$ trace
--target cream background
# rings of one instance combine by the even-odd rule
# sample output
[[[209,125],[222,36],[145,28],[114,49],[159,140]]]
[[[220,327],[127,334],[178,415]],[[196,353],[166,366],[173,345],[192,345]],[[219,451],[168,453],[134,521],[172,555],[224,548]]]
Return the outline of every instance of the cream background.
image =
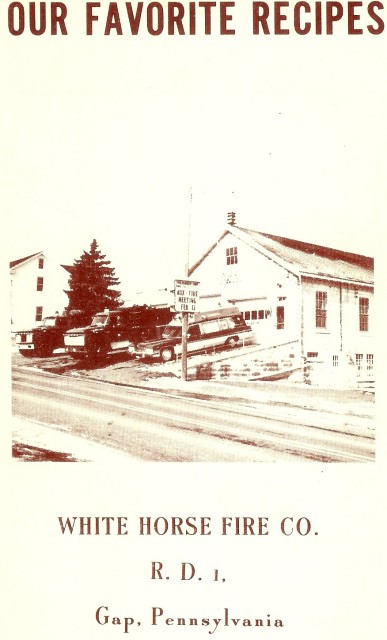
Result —
[[[138,463],[112,468],[91,464],[23,464],[10,460],[10,365],[8,331],[8,261],[42,249],[72,263],[96,236],[127,289],[155,286],[155,271],[161,282],[180,275],[184,266],[190,186],[194,192],[191,210],[191,252],[195,258],[221,231],[227,210],[236,209],[239,224],[267,231],[376,256],[377,290],[383,292],[386,126],[387,97],[384,76],[386,37],[252,37],[247,3],[238,3],[237,36],[176,38],[83,36],[83,3],[69,3],[69,37],[11,38],[6,31],[6,3],[2,2],[0,16],[0,64],[3,90],[1,128],[1,183],[4,232],[1,242],[3,313],[1,318],[2,428],[1,432],[3,604],[2,638],[112,638],[122,633],[118,627],[98,627],[93,619],[96,606],[108,604],[112,613],[149,619],[150,606],[162,606],[170,615],[215,617],[226,606],[239,617],[271,615],[285,619],[285,630],[261,632],[265,637],[384,639],[386,494],[383,372],[383,300],[378,299],[378,380],[377,461],[368,465],[237,465],[175,464]],[[204,538],[139,538],[136,525],[140,515],[211,515],[214,534]],[[119,538],[61,537],[57,522],[58,515],[127,515],[130,535]],[[152,583],[149,578],[151,560],[175,563],[186,561],[220,569],[227,583]],[[220,537],[215,526],[222,515],[269,516],[271,533],[265,538]],[[286,539],[277,532],[280,519],[289,515],[310,517],[319,535]],[[144,623],[132,637],[169,639],[207,635],[207,628],[150,627]],[[240,630],[217,629],[217,638],[240,637]],[[257,633],[246,629],[243,638]]]

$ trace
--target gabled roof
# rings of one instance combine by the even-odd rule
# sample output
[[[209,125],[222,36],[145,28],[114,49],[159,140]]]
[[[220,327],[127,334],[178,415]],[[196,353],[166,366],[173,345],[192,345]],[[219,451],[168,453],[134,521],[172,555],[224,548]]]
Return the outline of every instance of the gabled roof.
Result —
[[[41,251],[36,253],[35,253],[25,257],[10,262],[10,268],[14,268],[14,267],[19,265],[35,257],[42,256],[43,254],[43,252]]]
[[[207,256],[227,234],[233,235],[237,238],[297,276],[328,279],[372,285],[374,278],[374,258],[313,244],[229,225],[220,238],[190,270],[190,274],[200,265]]]

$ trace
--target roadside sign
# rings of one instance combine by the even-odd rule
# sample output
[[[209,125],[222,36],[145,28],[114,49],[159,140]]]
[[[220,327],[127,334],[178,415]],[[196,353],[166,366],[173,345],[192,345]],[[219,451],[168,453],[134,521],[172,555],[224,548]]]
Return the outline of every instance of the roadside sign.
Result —
[[[176,312],[194,313],[197,309],[198,295],[198,290],[199,282],[188,280],[175,280],[174,287],[174,306]]]

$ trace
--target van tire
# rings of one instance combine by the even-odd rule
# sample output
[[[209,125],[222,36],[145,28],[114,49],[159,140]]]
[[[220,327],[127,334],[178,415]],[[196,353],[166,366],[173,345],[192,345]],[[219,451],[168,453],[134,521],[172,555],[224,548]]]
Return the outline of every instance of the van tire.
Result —
[[[228,348],[232,348],[236,347],[239,339],[235,336],[228,338],[225,344]]]
[[[162,349],[160,354],[162,362],[170,362],[174,357],[174,351],[172,347],[166,347]]]

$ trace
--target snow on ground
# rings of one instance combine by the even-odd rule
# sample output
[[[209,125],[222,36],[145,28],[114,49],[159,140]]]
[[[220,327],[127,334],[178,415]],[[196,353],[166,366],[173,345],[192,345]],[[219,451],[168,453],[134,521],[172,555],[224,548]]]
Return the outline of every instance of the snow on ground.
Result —
[[[64,353],[57,353],[56,357],[47,359],[26,359],[15,353],[13,359],[17,364],[44,370],[100,380],[119,385],[137,386],[172,393],[229,402],[234,405],[256,407],[259,412],[285,418],[299,416],[300,423],[310,419],[310,423],[327,428],[332,424],[345,430],[351,425],[356,432],[366,434],[374,431],[374,394],[363,390],[337,390],[314,387],[288,381],[270,382],[192,380],[186,381],[181,380],[181,362],[164,363],[153,361],[148,362],[116,356],[98,368],[81,368],[81,364],[71,361]],[[106,447],[92,443],[54,428],[29,422],[13,417],[14,456],[23,460],[111,461],[116,462],[128,460],[128,455]],[[196,357],[189,362],[197,361]]]
[[[318,412],[360,416],[373,418],[375,409],[374,402],[374,394],[360,389],[327,389],[286,381],[276,382],[242,381],[181,380],[181,363],[173,363],[147,362],[131,360],[122,360],[98,369],[80,370],[73,370],[73,375],[79,375],[98,379],[117,384],[140,386],[149,388],[217,398],[225,398],[231,401],[246,401],[250,403],[257,403],[268,404],[272,406],[287,406],[296,407]]]
[[[60,430],[52,426],[46,426],[14,416],[12,422],[13,458],[17,460],[28,461],[50,461],[99,462],[103,463],[108,462],[116,463],[128,461],[131,457],[129,454],[107,447]]]

